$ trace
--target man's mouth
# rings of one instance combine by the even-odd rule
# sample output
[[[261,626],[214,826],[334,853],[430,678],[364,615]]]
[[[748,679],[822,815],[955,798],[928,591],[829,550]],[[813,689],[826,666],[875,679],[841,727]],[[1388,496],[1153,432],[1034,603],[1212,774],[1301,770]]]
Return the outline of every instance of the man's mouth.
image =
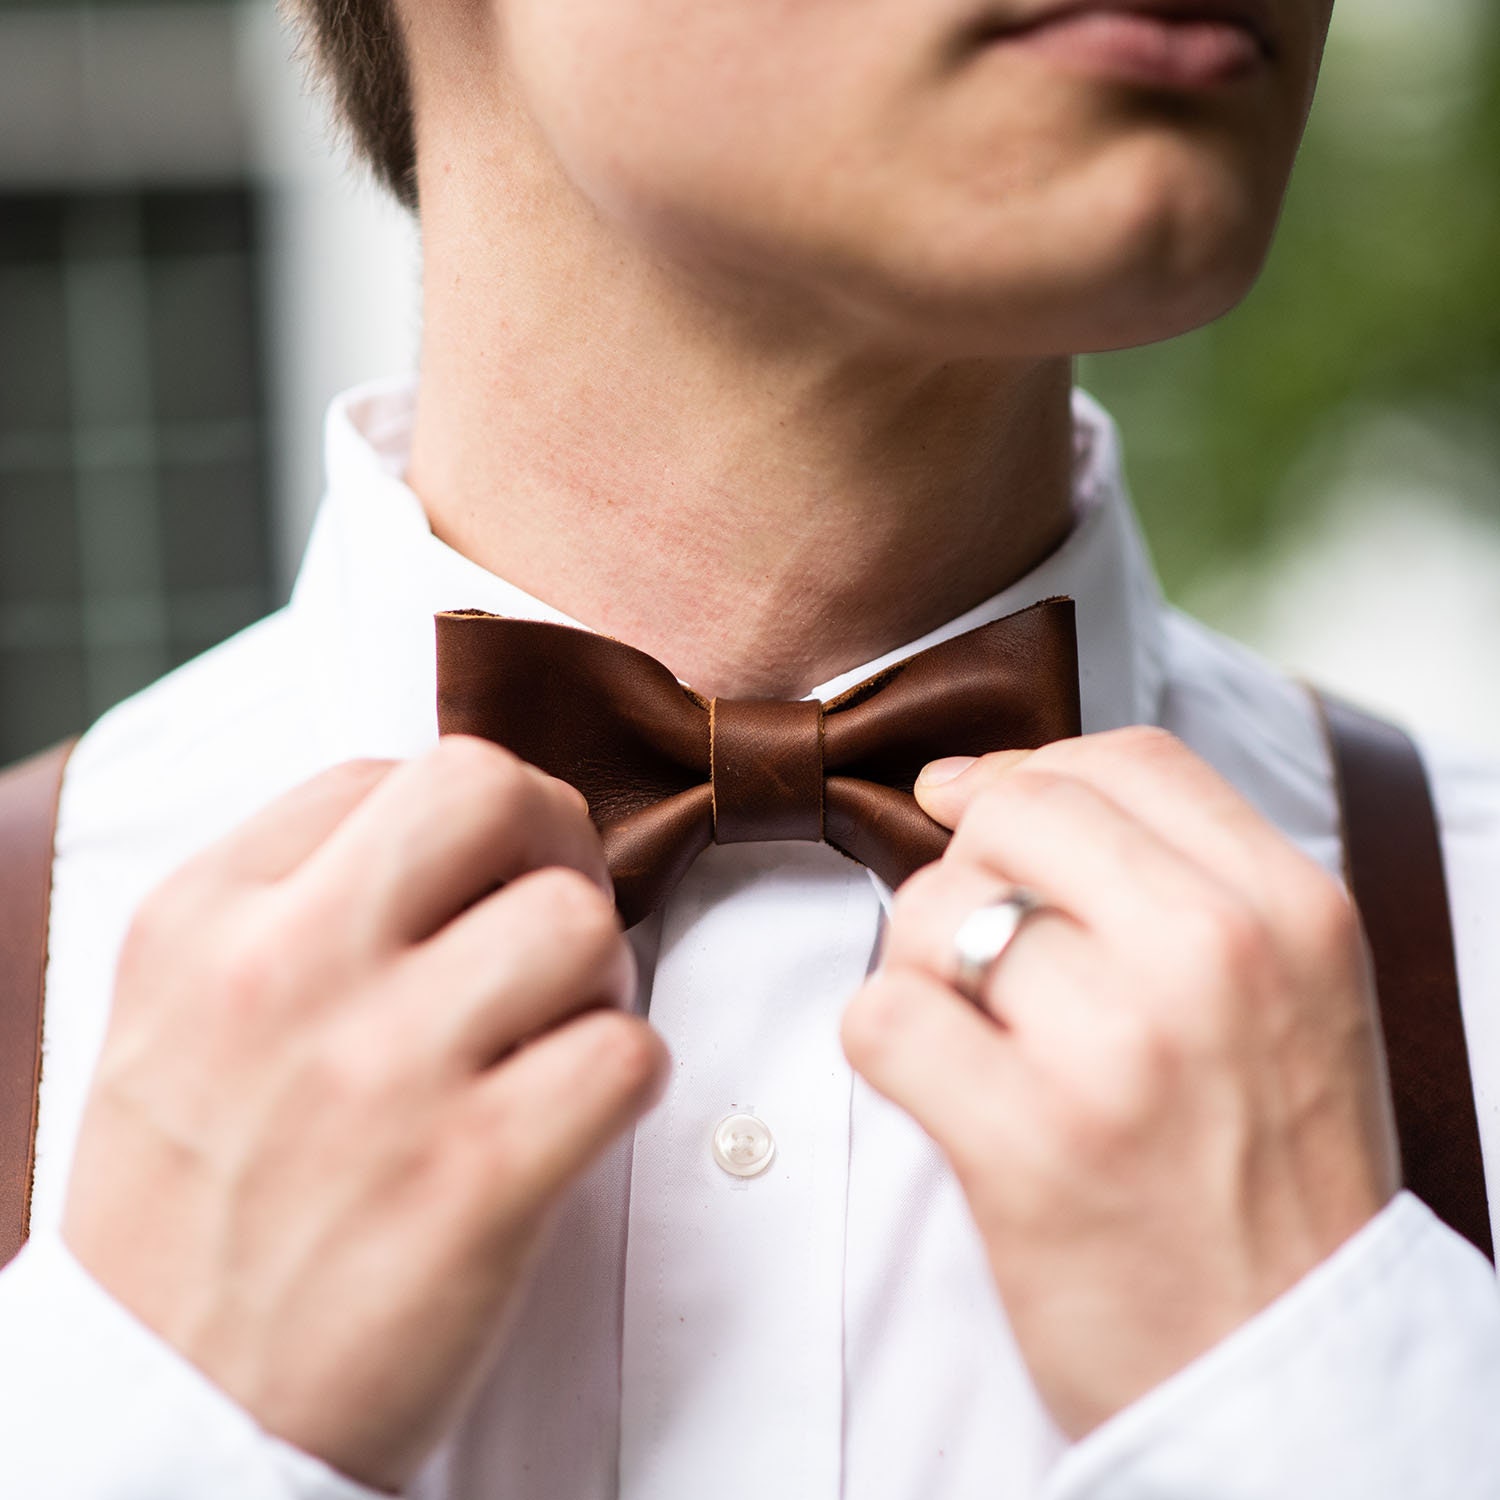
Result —
[[[1276,59],[1276,41],[1268,8],[1258,0],[1121,0],[1114,4],[1083,0],[1023,15],[990,14],[973,25],[968,40],[976,50],[999,48],[1046,58],[1076,70],[1109,76],[1128,83],[1169,90],[1202,91],[1219,88],[1255,74]]]

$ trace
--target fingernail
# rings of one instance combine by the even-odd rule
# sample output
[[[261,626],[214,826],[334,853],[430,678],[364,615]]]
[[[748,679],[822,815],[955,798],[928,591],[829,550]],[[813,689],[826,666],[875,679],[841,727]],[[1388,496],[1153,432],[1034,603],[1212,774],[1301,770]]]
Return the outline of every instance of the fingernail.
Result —
[[[978,757],[951,757],[937,760],[926,765],[920,773],[919,780],[924,786],[936,786],[945,784],[955,780],[976,763]]]

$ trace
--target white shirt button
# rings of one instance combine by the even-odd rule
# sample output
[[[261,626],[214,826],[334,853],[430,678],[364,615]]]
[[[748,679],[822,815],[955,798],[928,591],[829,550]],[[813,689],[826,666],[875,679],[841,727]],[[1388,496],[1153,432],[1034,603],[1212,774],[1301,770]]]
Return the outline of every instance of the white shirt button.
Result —
[[[716,1125],[712,1138],[712,1152],[719,1166],[731,1174],[740,1177],[750,1177],[760,1174],[769,1166],[775,1151],[774,1140],[767,1126],[754,1115],[739,1113],[727,1116]]]

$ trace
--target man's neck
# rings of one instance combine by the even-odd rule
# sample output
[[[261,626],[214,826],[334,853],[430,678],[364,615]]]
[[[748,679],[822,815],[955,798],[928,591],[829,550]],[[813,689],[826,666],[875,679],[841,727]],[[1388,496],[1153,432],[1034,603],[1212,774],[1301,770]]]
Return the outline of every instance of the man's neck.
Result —
[[[733,308],[657,267],[628,264],[583,237],[532,234],[517,211],[489,243],[460,204],[424,195],[426,330],[410,478],[438,535],[464,554],[589,626],[650,652],[705,695],[788,698],[937,626],[1024,575],[1058,545],[1071,525],[1071,426],[1068,361],[942,361],[851,349],[782,307]]]

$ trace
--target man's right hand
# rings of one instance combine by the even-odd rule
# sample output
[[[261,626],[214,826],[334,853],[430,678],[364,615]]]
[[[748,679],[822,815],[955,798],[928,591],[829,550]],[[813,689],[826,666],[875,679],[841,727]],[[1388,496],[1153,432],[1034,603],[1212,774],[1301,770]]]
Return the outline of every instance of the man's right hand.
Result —
[[[409,764],[357,763],[335,769],[289,795],[185,867],[146,901],[123,948],[111,1025],[85,1114],[67,1203],[63,1236],[82,1265],[116,1298],[240,1403],[265,1429],[367,1484],[396,1489],[416,1470],[484,1371],[511,1296],[559,1193],[662,1092],[668,1057],[658,1035],[631,1013],[635,969],[613,909],[601,846],[578,793],[484,742],[455,737]]]

